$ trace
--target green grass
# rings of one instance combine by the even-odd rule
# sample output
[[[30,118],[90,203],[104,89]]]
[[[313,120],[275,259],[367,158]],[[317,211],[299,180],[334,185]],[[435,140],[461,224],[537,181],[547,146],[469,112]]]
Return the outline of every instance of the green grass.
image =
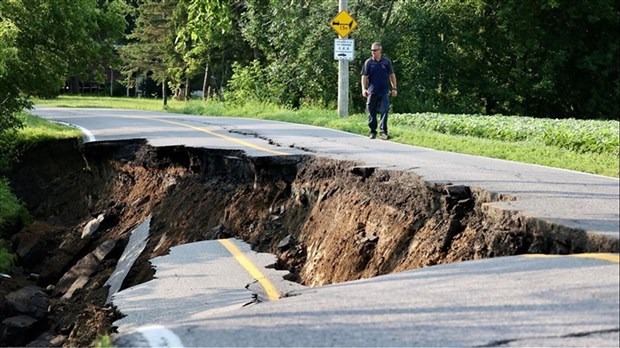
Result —
[[[390,114],[390,135],[395,142],[434,149],[554,167],[613,177],[620,177],[618,150],[618,121],[576,120],[572,119],[556,120],[514,116],[450,115],[425,113],[421,114]],[[338,117],[336,110],[327,110],[308,108],[293,110],[263,103],[249,103],[244,105],[228,104],[217,101],[206,102],[195,100],[189,102],[170,100],[167,108],[169,112],[199,115],[244,117],[274,120],[319,126],[365,135],[368,131],[365,114],[355,114],[345,118]],[[62,96],[53,100],[35,100],[35,104],[72,107],[103,107],[163,111],[161,100],[142,98],[109,98],[74,96]]]
[[[95,348],[113,348],[118,347],[112,343],[112,338],[108,335],[99,335],[95,341],[92,346]]]
[[[19,220],[25,222],[29,220],[28,212],[24,206],[10,190],[8,179],[0,177],[0,200],[1,204],[0,215],[0,233],[7,225]]]
[[[55,99],[35,99],[35,104],[39,106],[51,106],[77,108],[110,108],[133,109],[152,111],[164,111],[163,104],[161,99],[145,98],[106,97],[74,96],[64,95]],[[173,99],[168,99],[168,107],[175,109],[185,106],[185,102]]]
[[[15,260],[15,255],[9,252],[9,251],[4,244],[3,240],[0,240],[0,272],[5,273],[5,272],[9,272],[12,268],[14,264]]]
[[[26,224],[30,219],[28,212],[24,206],[11,191],[8,180],[5,178],[0,177],[0,237],[3,237],[6,227],[17,223]],[[0,239],[0,272],[8,272],[12,267],[16,257],[7,249],[2,239]]]
[[[2,150],[0,153],[0,171],[9,169],[11,164],[18,160],[21,153],[38,142],[55,139],[63,139],[80,137],[81,134],[79,130],[50,122],[41,118],[33,116],[23,111],[19,116],[23,120],[24,127],[13,131],[0,133],[0,146]]]
[[[490,116],[470,115],[453,115],[421,113],[417,114],[398,114],[391,118],[395,124],[408,126],[414,128],[439,132],[443,134],[462,135],[513,142],[530,141],[583,153],[607,153],[619,156],[619,139],[618,135],[620,126],[618,121],[563,119],[541,119],[529,117],[522,117],[495,115]]]
[[[25,114],[24,119],[25,127],[17,132],[16,137],[17,142],[26,146],[30,146],[40,141],[56,139],[64,139],[80,137],[81,133],[79,130],[54,123],[38,117],[34,117],[28,114]]]

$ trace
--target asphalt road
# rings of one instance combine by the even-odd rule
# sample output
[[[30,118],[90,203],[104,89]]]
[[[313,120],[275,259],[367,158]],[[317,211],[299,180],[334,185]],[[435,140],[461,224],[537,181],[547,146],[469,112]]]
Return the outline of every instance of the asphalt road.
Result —
[[[246,265],[218,240],[173,248],[170,254],[157,261],[156,280],[117,293],[112,301],[123,311],[130,314],[119,322],[118,342],[131,346],[502,346],[619,346],[620,319],[618,254],[551,257],[546,258],[519,256],[442,265],[364,280],[310,289],[301,289],[282,280],[281,275],[265,266],[271,256],[255,254],[239,241],[232,241],[246,258]],[[251,157],[307,153],[324,157],[351,160],[386,169],[411,171],[423,177],[426,181],[466,185],[513,197],[514,201],[489,204],[488,209],[511,210],[552,223],[619,239],[619,179],[538,166],[412,147],[316,127],[250,119],[194,116],[124,110],[39,108],[32,112],[49,119],[79,126],[94,140],[145,138],[153,145],[181,145],[245,150]],[[269,298],[267,287],[271,283],[278,293],[292,295],[276,301]],[[247,269],[253,264],[264,277],[264,283],[255,282],[257,275]],[[218,273],[225,264],[232,268],[224,273]],[[187,247],[194,251],[175,251]]]
[[[235,273],[235,263],[217,241],[206,241],[175,247],[168,256],[154,259],[157,279],[123,291],[115,296],[114,302],[127,317],[116,322],[120,330],[115,343],[124,346],[184,346],[188,347],[273,346],[427,347],[486,346],[574,346],[618,347],[619,342],[619,270],[617,262],[568,256],[544,258],[520,256],[473,261],[433,267],[322,287],[299,289],[274,281],[275,286],[283,286],[289,296],[276,301],[252,302],[251,292],[244,289],[245,282],[252,282],[251,277],[243,279],[243,271]],[[260,257],[247,248],[249,257]]]

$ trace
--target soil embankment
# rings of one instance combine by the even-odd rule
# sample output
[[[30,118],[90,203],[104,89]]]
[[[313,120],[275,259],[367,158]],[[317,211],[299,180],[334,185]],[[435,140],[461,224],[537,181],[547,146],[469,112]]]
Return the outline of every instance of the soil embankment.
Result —
[[[426,184],[412,173],[395,172],[310,156],[248,157],[242,152],[178,147],[153,148],[139,140],[80,144],[76,141],[60,141],[41,144],[27,153],[21,163],[10,175],[17,195],[25,202],[35,218],[35,223],[4,235],[18,256],[19,264],[11,278],[0,283],[0,345],[25,345],[88,346],[100,334],[113,332],[112,322],[122,314],[106,304],[107,290],[104,284],[113,271],[133,228],[152,214],[150,236],[147,246],[121,287],[125,288],[153,279],[149,259],[167,253],[171,246],[209,239],[236,237],[246,240],[256,251],[271,252],[278,256],[277,268],[290,270],[289,279],[311,286],[340,282],[437,264],[524,253],[618,252],[617,242],[592,237],[583,232],[491,209],[487,203],[510,197],[500,197],[473,188],[451,185]]]

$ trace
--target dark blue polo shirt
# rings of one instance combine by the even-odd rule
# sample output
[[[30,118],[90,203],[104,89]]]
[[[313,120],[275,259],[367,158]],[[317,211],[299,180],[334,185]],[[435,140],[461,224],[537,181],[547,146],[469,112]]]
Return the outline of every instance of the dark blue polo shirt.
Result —
[[[379,61],[375,61],[372,57],[366,60],[361,72],[361,75],[367,75],[369,80],[369,85],[368,90],[369,94],[374,94],[381,95],[389,93],[389,75],[394,73],[391,60],[384,56],[383,55]]]

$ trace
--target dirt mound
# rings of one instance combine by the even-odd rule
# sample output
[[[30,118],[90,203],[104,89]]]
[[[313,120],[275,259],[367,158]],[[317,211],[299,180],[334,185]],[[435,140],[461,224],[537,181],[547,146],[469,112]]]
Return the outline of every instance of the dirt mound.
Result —
[[[308,156],[248,157],[243,152],[175,147],[152,148],[140,140],[79,144],[76,140],[45,143],[31,150],[10,175],[16,192],[36,218],[34,224],[2,236],[9,240],[19,259],[19,267],[0,286],[0,345],[39,345],[88,346],[100,334],[113,332],[112,322],[123,315],[105,303],[107,295],[105,283],[113,271],[133,229],[152,214],[148,244],[122,285],[122,289],[151,280],[154,273],[148,260],[167,253],[170,247],[184,243],[235,236],[246,240],[258,251],[275,253],[278,257],[277,268],[290,270],[290,279],[311,286],[346,281],[436,264],[522,253],[617,252],[617,242],[591,238],[583,232],[490,209],[486,203],[504,198],[463,186],[426,184],[414,174],[381,170],[352,163]],[[25,287],[49,303],[49,310],[40,318],[14,301]]]

